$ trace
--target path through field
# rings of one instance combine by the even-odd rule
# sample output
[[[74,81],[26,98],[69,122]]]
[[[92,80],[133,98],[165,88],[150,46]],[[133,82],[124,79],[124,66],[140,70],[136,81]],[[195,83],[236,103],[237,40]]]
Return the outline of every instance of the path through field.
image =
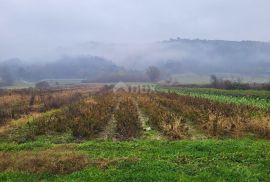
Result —
[[[116,122],[117,122],[114,116],[114,113],[111,118],[108,122],[108,123],[103,132],[100,133],[100,137],[99,138],[107,140],[116,140]],[[117,102],[117,103],[114,110],[117,110],[119,107],[119,102]]]
[[[143,139],[158,140],[162,140],[166,138],[166,137],[159,132],[150,127],[148,124],[149,119],[147,115],[143,113],[143,112],[138,105],[138,103],[134,98],[134,102],[137,108],[138,113],[139,115],[139,119],[142,125],[143,131],[142,139],[143,137]]]

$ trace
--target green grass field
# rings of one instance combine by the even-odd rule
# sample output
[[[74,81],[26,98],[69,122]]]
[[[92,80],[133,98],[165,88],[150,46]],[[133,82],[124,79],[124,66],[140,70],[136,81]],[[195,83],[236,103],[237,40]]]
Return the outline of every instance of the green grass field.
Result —
[[[24,172],[4,172],[0,173],[0,181],[268,181],[270,178],[270,145],[269,141],[250,139],[245,138],[236,140],[230,139],[220,140],[176,141],[157,141],[140,140],[116,142],[112,141],[88,141],[80,143],[68,144],[73,146],[70,150],[80,153],[86,154],[91,161],[108,161],[101,165],[97,163],[90,164],[82,170],[63,176],[50,174],[36,174]],[[0,148],[1,152],[10,152],[14,153],[23,152],[38,152],[51,149],[57,153],[57,147],[66,145],[58,144],[54,144],[48,141],[39,141],[21,144],[1,143]],[[65,152],[69,151],[66,148]]]

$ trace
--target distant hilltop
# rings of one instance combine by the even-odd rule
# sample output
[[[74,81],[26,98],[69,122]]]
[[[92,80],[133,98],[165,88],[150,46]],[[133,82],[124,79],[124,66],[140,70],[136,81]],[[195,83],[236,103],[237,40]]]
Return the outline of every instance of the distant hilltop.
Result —
[[[169,38],[171,39],[160,41],[166,43],[181,41],[184,42],[219,42],[236,43],[247,43],[254,44],[252,43],[266,44],[270,44],[270,42],[259,41],[251,40],[243,40],[239,41],[229,40],[215,39],[217,40],[213,39],[214,40],[210,39],[202,39],[196,38],[198,39],[194,39],[182,38],[179,37],[175,38]]]

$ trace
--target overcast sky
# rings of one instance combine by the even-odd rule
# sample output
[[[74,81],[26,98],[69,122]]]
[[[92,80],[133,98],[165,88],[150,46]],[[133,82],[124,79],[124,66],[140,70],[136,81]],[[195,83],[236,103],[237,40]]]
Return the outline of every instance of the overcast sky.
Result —
[[[109,42],[147,42],[158,41],[176,37],[187,38],[213,39],[234,40],[247,40],[270,41],[270,0],[0,0],[0,58],[20,56],[35,56],[37,52],[45,54],[51,49],[61,46],[68,46],[88,41]]]

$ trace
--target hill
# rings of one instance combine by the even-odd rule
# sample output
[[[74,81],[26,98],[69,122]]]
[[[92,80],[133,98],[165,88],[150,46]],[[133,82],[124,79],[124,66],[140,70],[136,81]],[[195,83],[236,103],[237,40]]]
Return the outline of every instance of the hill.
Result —
[[[121,70],[123,69],[117,66],[112,62],[100,57],[92,56],[78,56],[76,57],[63,57],[55,61],[47,63],[23,63],[21,60],[17,59],[8,60],[0,63],[0,70],[2,70],[0,74],[1,81],[2,85],[9,85],[14,81],[19,80],[36,81],[44,79],[86,79],[90,78],[93,79],[105,74],[110,73]]]

